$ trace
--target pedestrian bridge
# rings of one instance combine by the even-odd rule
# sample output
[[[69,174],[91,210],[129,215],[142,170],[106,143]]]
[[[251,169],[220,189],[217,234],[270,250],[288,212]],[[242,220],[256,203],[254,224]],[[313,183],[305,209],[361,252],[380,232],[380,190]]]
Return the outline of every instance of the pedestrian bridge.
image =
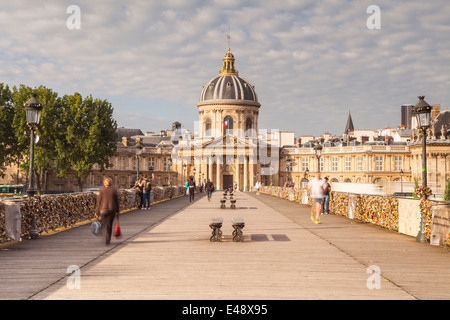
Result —
[[[235,192],[236,209],[220,209],[221,192],[214,192],[210,203],[206,197],[198,196],[192,205],[186,196],[156,204],[149,210],[133,210],[120,215],[122,239],[112,239],[110,246],[104,245],[104,239],[95,237],[90,230],[90,225],[84,225],[33,240],[4,244],[0,248],[0,299],[134,299],[157,300],[276,300],[322,299],[450,299],[450,253],[447,249],[416,242],[414,238],[371,225],[334,215],[324,215],[318,225],[311,222],[309,207],[262,194]],[[211,230],[207,224],[211,217],[223,217],[223,239],[219,242],[210,242]],[[244,242],[232,242],[232,217],[242,217],[245,221]]]

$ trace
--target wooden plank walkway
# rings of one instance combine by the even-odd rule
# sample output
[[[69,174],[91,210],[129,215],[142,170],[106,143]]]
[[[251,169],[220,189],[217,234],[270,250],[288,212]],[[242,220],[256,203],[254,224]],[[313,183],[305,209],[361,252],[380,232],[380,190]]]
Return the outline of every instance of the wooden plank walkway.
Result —
[[[103,239],[96,238],[91,234],[89,224],[38,239],[0,247],[0,299],[58,299],[231,300],[366,299],[450,299],[450,251],[425,244],[416,243],[415,239],[387,230],[332,215],[323,216],[321,225],[311,223],[309,207],[268,196],[249,193],[236,193],[237,209],[219,209],[221,193],[216,191],[210,203],[204,196],[190,206],[187,196],[155,205],[151,210],[138,210],[121,215],[122,240],[113,239],[110,246],[103,245]],[[224,217],[223,231],[223,242],[210,242],[211,230],[207,225],[211,217]],[[245,219],[244,242],[231,242],[232,230],[231,219],[237,216]],[[80,266],[79,289],[67,285],[74,276],[67,273],[67,268],[72,265]],[[367,273],[369,267],[378,268],[382,275]]]

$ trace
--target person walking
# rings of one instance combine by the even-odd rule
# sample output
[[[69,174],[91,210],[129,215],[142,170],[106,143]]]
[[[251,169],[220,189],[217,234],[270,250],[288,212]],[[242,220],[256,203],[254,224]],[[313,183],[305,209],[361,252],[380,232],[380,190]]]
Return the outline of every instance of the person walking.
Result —
[[[194,203],[194,197],[195,189],[196,187],[195,182],[193,178],[192,177],[188,183],[189,198],[191,203]]]
[[[317,172],[315,178],[311,180],[311,181],[308,185],[308,190],[311,195],[312,203],[312,213],[311,218],[314,223],[318,224],[320,223],[319,219],[321,211],[322,201],[323,203],[324,194],[326,186],[324,181],[320,176],[320,172]]]
[[[261,184],[258,180],[255,184],[256,192],[256,193],[258,196],[261,188]]]
[[[101,222],[105,231],[105,242],[107,245],[110,243],[114,219],[119,212],[120,209],[119,204],[119,199],[117,191],[112,185],[112,178],[105,178],[103,183],[104,187],[99,192],[96,207],[96,211],[95,215]]]
[[[321,210],[321,214],[329,214],[329,205],[331,189],[331,185],[328,182],[328,177],[325,177],[324,180],[325,186],[324,197]]]
[[[214,187],[212,182],[208,179],[206,184],[205,186],[206,194],[207,192],[208,201],[211,201],[211,197],[213,190],[214,192]]]

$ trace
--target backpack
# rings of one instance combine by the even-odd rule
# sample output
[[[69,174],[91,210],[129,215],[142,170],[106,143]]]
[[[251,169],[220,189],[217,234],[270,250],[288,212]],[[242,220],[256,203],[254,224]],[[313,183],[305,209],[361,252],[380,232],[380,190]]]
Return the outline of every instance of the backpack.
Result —
[[[151,189],[151,180],[147,180],[145,184],[145,188],[144,186],[145,191],[150,191]]]

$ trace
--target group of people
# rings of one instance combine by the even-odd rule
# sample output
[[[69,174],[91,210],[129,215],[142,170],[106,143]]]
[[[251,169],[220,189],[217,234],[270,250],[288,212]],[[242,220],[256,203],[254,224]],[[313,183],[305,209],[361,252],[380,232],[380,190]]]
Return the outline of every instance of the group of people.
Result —
[[[314,223],[319,224],[320,222],[319,217],[320,219],[320,214],[329,214],[329,204],[331,188],[330,184],[328,182],[328,178],[321,179],[321,175],[318,171],[315,178],[311,180],[308,184],[308,191],[311,195],[312,203],[312,210],[311,219]]]
[[[150,198],[152,186],[152,180],[154,176],[153,172],[151,178],[147,175],[144,176],[144,178],[139,178],[136,182],[134,186],[135,189],[137,189],[141,200],[139,207],[140,209],[144,209],[149,210],[150,208],[150,202],[151,202]]]
[[[112,187],[112,179],[107,177],[104,181],[104,188],[101,189],[98,196],[95,215],[102,222],[102,226],[105,230],[106,244],[110,244],[113,223],[116,216],[119,212],[119,202],[118,193],[116,189]],[[311,218],[314,223],[319,224],[320,214],[329,214],[329,200],[331,188],[327,177],[321,179],[320,172],[317,172],[315,179],[311,180],[308,185],[308,191],[310,192],[312,200],[312,211]],[[137,181],[134,187],[139,190],[141,197],[141,202],[140,207],[144,209],[150,209],[150,194],[153,174],[151,178],[146,175]],[[194,197],[196,186],[194,179],[190,178],[186,183],[187,194],[189,194],[190,202],[194,204]],[[215,188],[212,182],[208,179],[204,187],[204,191],[207,193],[208,201],[211,201],[211,195]],[[260,185],[256,184],[256,188],[259,192]],[[203,193],[203,186],[201,191]]]
[[[196,185],[194,179],[195,178],[190,178],[186,183],[185,185],[186,189],[186,194],[188,194],[189,195],[190,203],[194,203],[194,197],[196,190]],[[199,192],[202,193],[203,191],[207,194],[208,200],[209,201],[211,201],[211,197],[212,193],[215,189],[213,183],[212,183],[209,178],[204,186],[203,187],[203,183],[201,183]]]

